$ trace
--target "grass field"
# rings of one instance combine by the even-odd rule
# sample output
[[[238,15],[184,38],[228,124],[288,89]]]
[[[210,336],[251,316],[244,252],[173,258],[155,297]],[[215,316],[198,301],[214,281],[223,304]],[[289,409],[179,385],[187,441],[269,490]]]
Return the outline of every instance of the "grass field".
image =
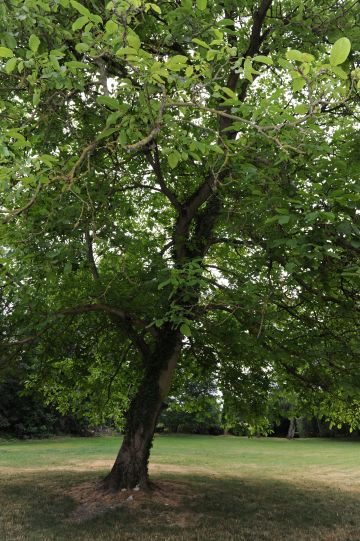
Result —
[[[117,495],[104,494],[97,489],[97,481],[111,466],[119,445],[119,438],[62,438],[49,440],[16,442],[0,442],[0,541],[189,541],[306,541],[360,541],[360,442],[317,440],[249,439],[230,437],[184,436],[160,436],[155,439],[151,463],[151,474],[158,488],[151,495],[136,491],[121,492]]]

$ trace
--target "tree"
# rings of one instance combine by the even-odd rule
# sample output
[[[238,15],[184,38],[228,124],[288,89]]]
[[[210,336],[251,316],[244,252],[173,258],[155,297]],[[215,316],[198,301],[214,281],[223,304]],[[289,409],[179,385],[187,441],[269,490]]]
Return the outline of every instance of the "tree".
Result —
[[[194,357],[238,403],[246,403],[253,416],[259,415],[274,382],[284,389],[295,388],[306,405],[339,422],[358,423],[359,388],[357,295],[359,239],[356,186],[358,140],[353,122],[356,111],[360,72],[352,67],[358,50],[358,12],[351,1],[286,1],[178,0],[149,3],[138,0],[114,0],[105,4],[95,0],[7,0],[0,5],[1,34],[0,61],[2,146],[0,151],[1,213],[2,328],[3,362],[26,358],[31,369],[28,379],[64,407],[64,389],[70,389],[72,406],[82,397],[104,403],[116,389],[122,410],[127,407],[125,435],[118,457],[104,484],[110,489],[148,485],[148,461],[155,426],[177,365],[189,371]]]
[[[181,370],[178,370],[172,382],[171,395],[167,399],[166,403],[159,419],[157,430],[162,429],[169,432],[180,432],[198,434],[207,434],[218,435],[223,433],[221,422],[221,414],[222,406],[217,387],[215,382],[207,377],[205,372],[194,361],[191,372],[187,366],[186,374],[186,378],[182,377]]]
[[[91,435],[86,419],[77,418],[70,415],[62,417],[54,408],[47,407],[43,404],[40,396],[35,393],[24,392],[24,386],[13,378],[7,378],[3,381],[0,381],[0,434],[5,437],[12,436],[19,438],[32,438],[47,437],[53,434],[64,433],[62,434]]]

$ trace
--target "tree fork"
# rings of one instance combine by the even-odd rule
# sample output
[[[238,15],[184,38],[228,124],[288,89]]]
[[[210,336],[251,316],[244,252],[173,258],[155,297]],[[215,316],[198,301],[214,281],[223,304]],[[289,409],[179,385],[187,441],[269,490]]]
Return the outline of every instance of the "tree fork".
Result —
[[[143,379],[137,392],[132,401],[128,412],[124,439],[114,464],[110,472],[103,481],[104,488],[115,492],[123,488],[131,489],[137,486],[145,490],[150,489],[148,470],[148,463],[157,420],[161,410],[163,402],[169,391],[173,374],[181,352],[182,342],[180,331],[171,329],[170,323],[159,334],[154,352],[148,359],[144,359],[146,367]],[[190,257],[203,257],[208,248],[208,243],[204,242],[208,235],[211,236],[221,205],[216,193],[209,197],[205,209],[195,215],[195,237],[190,240],[197,246]],[[196,292],[194,301],[198,299],[198,292]],[[177,301],[182,304],[181,296]]]

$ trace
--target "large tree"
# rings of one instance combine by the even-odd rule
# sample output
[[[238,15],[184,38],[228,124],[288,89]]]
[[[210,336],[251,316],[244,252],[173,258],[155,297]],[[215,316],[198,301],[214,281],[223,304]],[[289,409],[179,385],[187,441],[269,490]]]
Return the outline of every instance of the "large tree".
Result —
[[[117,398],[119,412],[127,409],[125,433],[121,449],[105,484],[110,489],[148,485],[148,461],[154,430],[176,366],[189,378],[200,366],[211,374],[227,399],[228,408],[241,404],[254,425],[273,384],[296,395],[307,410],[355,425],[359,420],[358,266],[359,240],[356,182],[359,166],[359,145],[355,124],[360,72],[354,68],[359,42],[356,1],[244,0],[167,0],[150,3],[139,0],[40,0],[6,0],[0,4],[0,83],[1,280],[3,362],[27,365],[28,380],[42,389],[49,399],[74,407],[98,401],[100,408]]]

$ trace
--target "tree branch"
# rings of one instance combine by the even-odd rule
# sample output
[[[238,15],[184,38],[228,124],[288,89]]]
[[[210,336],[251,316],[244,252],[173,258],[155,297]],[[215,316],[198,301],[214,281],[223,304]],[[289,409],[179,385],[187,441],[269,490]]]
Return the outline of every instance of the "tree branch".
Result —
[[[128,151],[134,151],[147,146],[157,135],[161,129],[161,123],[166,101],[166,96],[164,92],[161,100],[159,109],[158,116],[154,124],[154,126],[150,133],[145,137],[139,141],[133,144],[126,145],[124,148]]]
[[[169,189],[166,183],[162,173],[159,151],[156,143],[154,146],[153,153],[149,150],[146,155],[151,166],[156,176],[159,186],[160,184],[161,191],[168,199],[171,203],[177,210],[181,210],[181,205],[173,191]]]
[[[253,56],[258,53],[262,42],[265,36],[265,33],[262,37],[261,33],[262,27],[268,10],[271,6],[273,0],[262,0],[259,9],[253,14],[253,23],[248,48],[242,56],[245,58],[248,56]],[[237,84],[238,83],[240,74],[235,72],[235,70],[231,70],[227,82],[227,87],[235,92]],[[224,116],[219,118],[220,131],[223,131],[231,125],[229,119]],[[245,81],[241,87],[241,91],[239,95],[240,101],[244,101],[246,96],[247,89],[249,85],[249,81]],[[234,18],[234,12],[229,12],[225,14],[227,18]],[[223,109],[230,110],[230,106],[227,106]],[[234,44],[236,44],[236,39]]]
[[[57,315],[79,315],[92,312],[104,312],[121,320],[129,337],[137,348],[143,358],[143,359],[148,358],[150,352],[150,348],[142,337],[135,330],[133,326],[134,324],[146,329],[146,324],[141,320],[135,320],[126,312],[120,309],[104,303],[93,303],[95,304],[84,305],[66,309],[57,312]]]
[[[9,222],[15,217],[21,214],[30,208],[34,204],[39,193],[41,189],[41,184],[40,182],[37,186],[34,194],[28,202],[27,204],[20,208],[6,212],[10,215],[2,222],[5,224]]]

